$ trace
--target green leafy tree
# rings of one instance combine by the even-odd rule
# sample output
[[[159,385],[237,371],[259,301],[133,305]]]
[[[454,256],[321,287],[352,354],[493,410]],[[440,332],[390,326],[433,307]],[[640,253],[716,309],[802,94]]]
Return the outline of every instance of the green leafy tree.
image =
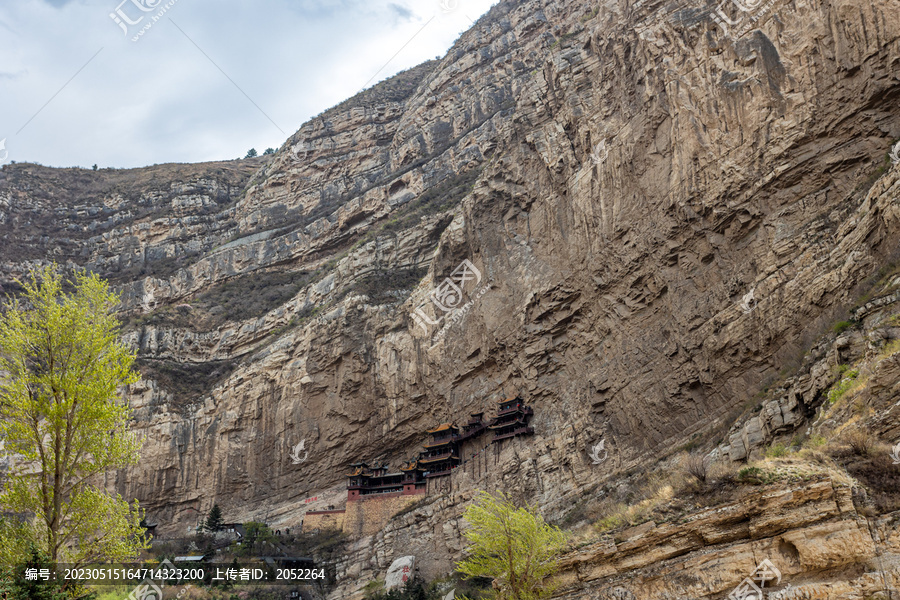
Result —
[[[257,548],[261,548],[264,542],[271,542],[275,541],[275,537],[268,526],[259,522],[248,522],[243,524],[244,532],[241,542],[242,553],[246,555],[253,553]]]
[[[251,148],[247,153],[244,159],[248,158],[258,157],[258,153],[255,148]]]
[[[203,527],[206,531],[213,532],[218,532],[224,527],[224,521],[222,512],[218,504],[214,504],[210,511],[206,520],[204,523]]]
[[[108,284],[95,275],[75,274],[73,293],[64,292],[62,278],[50,267],[30,273],[21,301],[12,301],[0,319],[0,384],[0,438],[5,439],[5,452],[15,457],[0,495],[0,509],[25,517],[21,522],[0,528],[0,546],[20,547],[30,542],[53,563],[83,564],[93,561],[126,561],[147,547],[140,509],[92,483],[105,473],[137,462],[140,442],[128,429],[129,408],[118,396],[119,387],[136,382],[140,378],[131,368],[135,356],[118,338],[118,322],[112,313],[119,299],[109,291]]]
[[[272,155],[275,153],[275,149],[270,147],[263,152],[264,157],[266,155]]]
[[[48,571],[52,570],[52,565],[48,557],[35,547],[31,545],[23,564],[12,567],[4,567],[5,572],[0,575],[0,579],[4,580],[0,585],[0,595],[4,592],[6,600],[67,600],[71,597],[81,597],[85,591],[82,586],[72,583],[67,586],[52,577],[46,581],[40,576],[36,579],[27,579],[26,570],[35,568],[39,574],[44,568]],[[64,587],[70,588],[68,594]]]
[[[10,600],[14,592],[13,579],[13,575],[11,567],[4,564],[5,563],[0,563],[0,599]]]
[[[20,564],[29,554],[31,548],[34,544],[31,538],[33,531],[24,520],[9,516],[5,517],[0,516],[0,565],[9,565]]]
[[[470,525],[464,534],[470,545],[466,548],[470,556],[457,564],[458,572],[469,577],[493,577],[497,600],[540,600],[550,597],[554,588],[553,584],[547,581],[557,570],[558,559],[566,544],[566,534],[558,528],[547,524],[534,507],[517,507],[509,497],[500,493],[495,496],[482,491],[467,509],[464,516]]]

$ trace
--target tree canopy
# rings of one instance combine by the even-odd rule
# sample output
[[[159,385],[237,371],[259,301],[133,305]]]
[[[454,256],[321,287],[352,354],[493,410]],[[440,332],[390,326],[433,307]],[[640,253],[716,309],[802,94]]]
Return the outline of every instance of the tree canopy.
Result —
[[[241,552],[247,555],[251,554],[266,543],[274,542],[276,538],[269,527],[263,523],[251,521],[243,524],[244,533],[241,542]]]
[[[224,520],[221,509],[218,504],[214,504],[209,513],[207,518],[203,524],[203,528],[207,531],[212,532],[218,532],[223,528]]]
[[[127,428],[131,410],[119,397],[119,389],[140,379],[132,369],[134,355],[118,338],[118,323],[113,311],[119,300],[98,276],[75,273],[72,293],[65,292],[63,279],[52,266],[31,273],[20,298],[9,303],[0,321],[0,421],[0,433],[12,465],[0,495],[0,508],[14,515],[0,530],[0,546],[14,550],[33,546],[53,563],[83,564],[93,561],[120,561],[130,559],[147,546],[136,499],[132,506],[118,495],[110,494],[102,484],[102,474],[138,462],[140,442]]]
[[[460,573],[469,577],[493,577],[497,600],[541,600],[551,596],[554,586],[548,579],[557,571],[557,562],[566,542],[566,534],[558,528],[547,524],[534,507],[517,507],[508,496],[499,493],[495,496],[482,491],[467,509],[464,516],[469,525],[464,534],[470,545],[466,548],[470,556],[456,564]]]

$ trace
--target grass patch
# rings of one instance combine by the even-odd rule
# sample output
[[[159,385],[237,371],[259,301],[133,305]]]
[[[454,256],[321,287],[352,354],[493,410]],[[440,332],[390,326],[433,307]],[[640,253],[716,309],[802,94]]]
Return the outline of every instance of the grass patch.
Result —
[[[576,527],[578,537],[585,543],[591,543],[597,536],[621,528],[638,525],[649,521],[660,522],[675,522],[699,506],[710,506],[718,503],[732,501],[740,489],[733,480],[733,466],[724,462],[709,462],[701,455],[683,455],[662,462],[651,471],[635,470],[618,478],[615,483],[587,488],[561,521],[561,526]],[[702,478],[692,472],[695,460],[702,460]],[[591,523],[589,527],[578,527],[583,522]]]
[[[286,324],[274,330],[269,334],[272,338],[277,339],[292,329],[301,325],[309,320],[314,318],[334,305],[334,302],[324,306],[320,305],[312,306],[308,306],[304,308]]]
[[[806,435],[801,433],[797,435],[793,436],[788,446],[792,451],[796,451],[804,447],[804,445],[808,439]]]
[[[699,439],[699,434],[694,434],[690,440],[686,443],[676,448],[676,453],[686,452],[690,453],[701,446],[704,440]]]
[[[810,449],[801,449],[800,451],[780,457],[769,457],[740,469],[736,478],[736,482],[752,485],[764,485],[776,483],[788,483],[813,480],[825,477],[832,479],[838,485],[854,485],[853,479],[826,454],[822,450]]]
[[[846,372],[846,376],[843,378],[828,392],[827,397],[829,403],[833,405],[839,401],[848,392],[857,387],[862,382],[858,381],[859,373],[858,369],[852,369]]]
[[[786,456],[789,452],[789,448],[782,443],[779,443],[772,446],[766,450],[765,455],[768,458],[780,458]]]
[[[369,600],[384,592],[385,589],[384,585],[384,581],[380,580],[373,580],[366,583],[362,590],[365,600]]]
[[[577,36],[581,31],[580,29],[579,31],[571,32],[566,33],[559,36],[556,41],[553,42],[550,47],[551,49],[556,47]]]
[[[851,321],[840,321],[833,326],[834,333],[839,334],[843,333],[846,330],[856,325]]]
[[[596,521],[595,528],[600,532],[613,530],[627,524],[626,515],[628,508],[624,503],[616,503],[612,508],[609,514]]]
[[[804,440],[802,444],[802,449],[815,449],[820,448],[827,443],[827,439],[823,436],[819,435],[812,435]]]
[[[900,351],[900,339],[896,339],[887,343],[880,352],[878,356],[878,360],[883,360],[892,356]]]
[[[876,441],[865,429],[853,429],[844,433],[844,439],[851,449],[859,456],[865,457],[871,455],[874,449]]]
[[[675,488],[672,483],[659,481],[654,482],[651,477],[650,483],[641,490],[641,495],[646,496],[636,503],[628,504],[622,502],[608,501],[605,506],[604,515],[594,523],[594,527],[599,532],[610,531],[625,526],[634,526],[646,522],[651,519],[651,514],[656,508],[675,497]]]
[[[771,482],[771,474],[767,473],[758,467],[753,466],[749,466],[740,469],[737,475],[737,479],[739,482],[754,485],[759,485]]]

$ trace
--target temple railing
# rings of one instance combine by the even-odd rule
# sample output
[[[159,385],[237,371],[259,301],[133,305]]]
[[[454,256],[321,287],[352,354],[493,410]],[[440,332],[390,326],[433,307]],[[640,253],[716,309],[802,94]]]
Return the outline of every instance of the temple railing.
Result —
[[[520,427],[513,430],[500,434],[496,434],[491,442],[495,442],[520,435],[532,434],[534,433],[534,429],[530,427]]]

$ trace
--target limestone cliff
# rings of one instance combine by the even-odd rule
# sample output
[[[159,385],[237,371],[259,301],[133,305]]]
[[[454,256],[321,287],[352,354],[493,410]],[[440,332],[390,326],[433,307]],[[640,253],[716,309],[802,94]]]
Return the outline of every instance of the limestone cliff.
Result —
[[[276,526],[296,526],[307,508],[338,502],[346,465],[360,459],[396,463],[417,451],[427,426],[491,409],[496,398],[517,391],[534,407],[536,436],[507,442],[455,477],[448,497],[434,497],[428,508],[440,516],[423,539],[424,572],[442,574],[459,546],[458,506],[477,487],[505,487],[561,517],[591,488],[645,466],[691,440],[723,439],[718,455],[742,460],[774,435],[810,420],[832,380],[813,372],[752,421],[735,422],[759,390],[802,364],[804,353],[854,304],[868,279],[898,254],[900,169],[886,160],[887,149],[900,135],[900,17],[896,0],[756,3],[754,12],[730,14],[726,36],[716,5],[618,1],[596,3],[526,0],[500,2],[459,39],[446,56],[388,80],[303,125],[268,162],[263,159],[107,173],[6,166],[0,180],[3,286],[33,261],[73,262],[112,277],[121,287],[128,339],[139,349],[144,381],[130,391],[138,429],[147,437],[142,464],[110,481],[125,495],[139,498],[163,533],[181,531],[217,501],[231,520],[264,519]],[[377,573],[407,539],[401,529],[387,529],[377,550],[364,540],[342,572],[348,580]],[[470,307],[428,327],[443,314],[428,296],[468,259],[481,280],[463,289]],[[601,467],[593,466],[587,450],[602,437],[612,458]],[[290,449],[303,439],[310,454],[300,466],[289,460]],[[601,547],[590,560],[606,561]]]

